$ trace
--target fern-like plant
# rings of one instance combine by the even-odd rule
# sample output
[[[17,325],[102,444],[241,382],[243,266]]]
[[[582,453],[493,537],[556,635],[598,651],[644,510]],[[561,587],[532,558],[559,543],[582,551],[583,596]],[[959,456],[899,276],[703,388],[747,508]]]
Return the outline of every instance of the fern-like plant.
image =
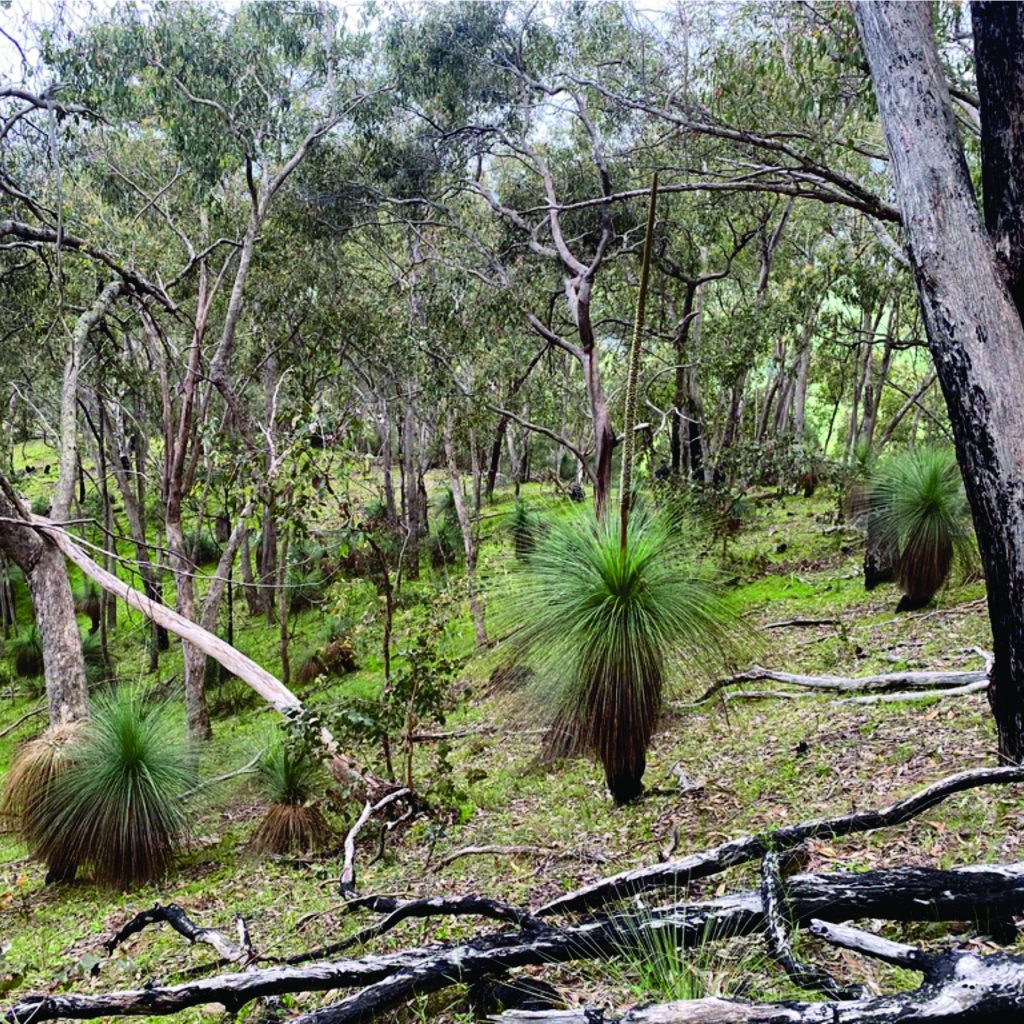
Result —
[[[314,850],[323,845],[330,836],[330,830],[319,808],[313,801],[315,790],[320,778],[320,766],[306,750],[298,750],[280,740],[270,745],[259,766],[260,786],[271,803],[251,842],[255,849],[263,853],[284,854],[294,849],[305,851]]]
[[[511,661],[534,669],[526,688],[532,704],[552,717],[545,749],[552,755],[593,752],[604,766],[608,789],[618,804],[640,796],[648,748],[661,713],[666,675],[680,658],[699,671],[723,662],[737,638],[737,621],[712,584],[694,572],[677,522],[635,511],[629,520],[625,546],[621,541],[619,522],[599,521],[589,511],[554,524],[521,568],[509,601],[514,625],[519,627],[511,640]]]
[[[870,511],[881,542],[897,552],[895,572],[903,593],[898,610],[912,610],[927,605],[946,581],[955,558],[969,562],[973,555],[973,534],[968,505],[954,453],[948,449],[921,448],[906,451],[885,461],[873,473],[869,493]]]
[[[90,867],[95,882],[122,889],[159,878],[167,871],[187,832],[187,812],[182,797],[195,780],[192,763],[168,704],[144,704],[141,698],[127,689],[93,699],[90,719],[80,726],[80,733],[67,749],[67,763],[42,798],[25,807],[23,831],[32,851],[53,870],[81,866]]]

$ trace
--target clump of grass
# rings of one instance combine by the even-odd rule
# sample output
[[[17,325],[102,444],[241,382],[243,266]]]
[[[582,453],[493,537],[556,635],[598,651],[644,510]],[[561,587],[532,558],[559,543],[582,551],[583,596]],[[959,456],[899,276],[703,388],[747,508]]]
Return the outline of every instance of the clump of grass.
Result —
[[[948,449],[920,448],[904,452],[884,462],[874,472],[870,489],[870,508],[881,542],[897,552],[896,578],[904,592],[898,610],[912,610],[928,604],[946,581],[955,558],[968,565],[974,556],[973,537],[968,505],[954,453]]]
[[[74,590],[73,594],[75,613],[90,617],[90,633],[96,633],[100,627],[101,604],[100,587],[93,581],[87,579],[78,587]]]
[[[40,807],[45,800],[59,777],[67,770],[71,748],[82,732],[82,723],[75,722],[52,726],[39,736],[21,744],[15,753],[5,779],[3,795],[0,805],[0,816],[23,836],[27,836],[30,822],[38,816]],[[70,865],[51,866],[60,877],[73,877],[74,871]]]
[[[213,534],[208,529],[198,529],[188,532],[185,536],[185,551],[196,565],[207,565],[218,561],[221,550]]]
[[[428,536],[425,545],[432,568],[438,569],[457,564],[464,551],[460,527],[446,519],[441,519]]]
[[[507,527],[513,541],[516,556],[521,559],[526,558],[534,548],[537,540],[540,525],[537,517],[525,502],[517,499],[508,520]]]
[[[299,751],[280,740],[270,746],[259,764],[259,779],[262,790],[270,803],[265,815],[251,841],[253,848],[263,853],[284,854],[293,850],[312,851],[324,845],[330,836],[330,829],[314,799],[315,791],[321,779],[321,767],[307,751]]]
[[[319,677],[328,673],[327,667],[318,652],[314,651],[305,654],[300,660],[295,673],[296,682],[301,685],[309,685]]]
[[[67,749],[67,763],[41,798],[25,807],[24,834],[34,854],[49,865],[52,872],[72,866],[88,866],[98,884],[123,889],[164,876],[187,833],[187,811],[182,796],[194,782],[194,770],[168,703],[144,706],[141,698],[127,689],[93,699],[90,718]]]
[[[679,525],[664,517],[637,513],[631,517],[625,544],[621,543],[618,522],[596,521],[589,511],[555,523],[523,565],[509,601],[512,628],[519,627],[510,641],[512,663],[527,664],[536,671],[526,686],[530,707],[553,718],[545,748],[550,756],[593,752],[604,766],[608,789],[618,804],[640,796],[648,747],[660,717],[666,673],[673,661],[684,658],[697,671],[710,671],[729,657],[738,637],[737,619],[710,582],[696,573],[684,545]]]
[[[295,612],[318,606],[325,601],[326,580],[322,572],[317,566],[294,565],[288,570],[286,581],[290,611]]]
[[[7,654],[15,674],[20,678],[29,679],[41,676],[44,670],[43,649],[38,627],[33,623],[12,636],[6,643]]]
[[[90,633],[82,637],[82,650],[86,679],[90,687],[113,681],[113,667],[105,660],[102,645],[100,633]]]

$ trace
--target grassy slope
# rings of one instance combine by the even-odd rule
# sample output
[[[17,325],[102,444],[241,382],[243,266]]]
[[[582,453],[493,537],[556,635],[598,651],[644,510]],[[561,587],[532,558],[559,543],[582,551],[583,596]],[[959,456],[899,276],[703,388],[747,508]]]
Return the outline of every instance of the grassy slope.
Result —
[[[454,781],[465,796],[448,824],[419,820],[404,836],[390,839],[383,859],[368,865],[371,849],[361,851],[361,890],[416,894],[481,892],[529,904],[602,874],[655,860],[677,828],[680,853],[789,820],[880,804],[961,767],[993,762],[994,735],[983,694],[929,705],[837,706],[812,700],[739,703],[671,712],[649,758],[648,785],[671,786],[676,765],[704,788],[680,797],[653,797],[623,811],[612,808],[597,768],[583,760],[555,769],[535,765],[536,739],[510,718],[508,705],[477,698],[447,726],[508,722],[508,732],[453,741]],[[229,929],[235,912],[245,915],[260,953],[272,955],[331,941],[358,923],[342,915],[328,881],[337,870],[336,852],[313,862],[257,861],[244,848],[260,812],[260,799],[243,779],[205,793],[192,847],[174,875],[158,887],[114,895],[84,883],[52,890],[12,836],[0,836],[0,950],[0,980],[13,994],[46,988],[106,989],[174,976],[211,955],[155,928],[128,943],[96,978],[89,976],[103,937],[132,913],[158,900],[179,902],[202,924]],[[865,595],[859,577],[860,546],[856,536],[829,531],[834,495],[757,504],[751,524],[728,545],[726,556],[737,604],[756,624],[797,617],[840,617],[841,626],[766,631],[758,660],[777,668],[857,674],[900,667],[977,665],[968,647],[989,642],[978,584],[952,586],[931,611],[896,617],[892,587]],[[1007,792],[966,794],[899,830],[813,846],[812,869],[910,863],[945,865],[1018,857],[1020,800]],[[367,584],[339,583],[331,596],[360,622],[361,672],[311,699],[350,702],[373,692],[380,679],[376,598]],[[216,739],[201,754],[201,768],[208,777],[245,763],[277,722],[273,714],[256,707],[215,723]],[[469,857],[439,872],[428,863],[461,846],[487,843],[554,845],[607,858],[603,866],[584,859]],[[512,507],[508,496],[486,512],[483,563],[492,611],[500,612],[502,577],[512,562],[500,519]],[[141,622],[123,614],[112,641],[122,677],[145,685]],[[593,987],[612,998],[652,995],[634,974],[560,970],[566,988]],[[240,613],[237,644],[276,672],[276,632]],[[467,925],[409,923],[386,943],[408,945],[456,934]],[[446,642],[455,654],[470,654],[473,634],[463,605],[447,629]],[[412,636],[436,606],[433,598],[400,612],[397,646]],[[19,685],[0,705],[0,730],[34,704]],[[35,718],[0,740],[0,767],[40,722]],[[469,659],[465,682],[480,694],[494,659]],[[317,633],[319,612],[299,616],[296,653]],[[427,744],[417,749],[417,778],[429,781],[437,749]],[[675,686],[678,699],[699,692],[706,680],[681,672]],[[181,679],[178,645],[161,663],[159,680]],[[355,808],[338,807],[330,814],[341,835]],[[748,877],[740,870],[727,880],[731,887]],[[533,503],[553,501],[530,488]],[[448,588],[459,600],[459,580]],[[438,1019],[434,1005],[423,1019]],[[415,585],[427,596],[431,583]]]

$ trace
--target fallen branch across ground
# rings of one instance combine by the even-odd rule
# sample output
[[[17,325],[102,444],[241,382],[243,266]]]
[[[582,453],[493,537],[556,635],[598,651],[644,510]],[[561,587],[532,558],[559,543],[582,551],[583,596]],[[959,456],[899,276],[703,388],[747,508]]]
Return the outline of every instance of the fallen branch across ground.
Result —
[[[761,932],[766,924],[761,893],[751,891],[703,902],[687,903],[594,919],[565,929],[533,927],[489,933],[463,944],[424,947],[400,952],[294,966],[255,968],[170,986],[151,984],[143,988],[99,994],[62,994],[30,996],[10,1006],[3,1018],[12,1024],[63,1019],[164,1015],[216,1001],[234,1010],[259,997],[357,987],[362,990],[335,1005],[294,1020],[306,1024],[345,1024],[368,1021],[417,995],[507,972],[511,968],[607,958],[645,941],[648,931],[667,932],[682,947]],[[800,926],[816,919],[838,922],[878,917],[896,921],[976,921],[982,925],[1024,911],[1024,863],[945,870],[903,868],[855,873],[795,875],[785,880],[789,917]]]
[[[811,839],[833,838],[904,823],[954,794],[989,785],[1024,782],[1024,766],[968,770],[941,780],[911,796],[880,809],[868,810],[834,818],[813,820],[783,827],[775,831],[733,839],[712,848],[681,859],[620,873],[554,899],[538,910],[540,916],[591,909],[651,890],[683,890],[694,881],[720,873],[730,867],[762,858],[770,851],[783,852]]]
[[[517,926],[455,944],[436,944],[399,952],[288,965],[255,956],[243,927],[240,946],[189,922],[178,930],[191,941],[202,933],[219,952],[235,955],[244,949],[247,969],[172,985],[149,984],[143,988],[100,994],[53,994],[26,997],[9,1008],[3,1018],[13,1024],[51,1020],[169,1014],[198,1005],[221,1002],[231,1013],[257,998],[351,988],[358,990],[339,1002],[293,1019],[295,1024],[364,1024],[420,995],[505,974],[514,968],[620,956],[625,949],[641,946],[652,932],[682,948],[771,930],[775,956],[791,957],[790,931],[816,920],[836,922],[874,918],[896,921],[971,921],[992,933],[1004,934],[1007,919],[1024,911],[1024,863],[941,871],[907,868],[851,874],[797,875],[782,882],[769,857],[763,889],[703,902],[689,902],[589,917],[571,926],[555,927],[535,917],[596,908],[643,892],[664,889],[685,891],[689,883],[751,860],[781,853],[815,837],[833,837],[899,824],[956,793],[986,785],[1024,781],[1024,768],[978,769],[954,775],[885,808],[792,825],[761,836],[747,836],[673,862],[620,874],[545,904],[536,914],[477,897],[399,902],[389,897],[356,898],[357,905],[391,915],[349,939],[366,942],[410,918],[474,914],[508,920]],[[932,986],[944,999],[946,981],[936,973],[912,996],[889,997],[904,1016],[863,1015],[890,1004],[860,999],[806,1006],[852,1007],[859,1016],[772,1018],[750,1004],[726,1003],[730,1013],[748,1011],[755,1016],[663,1018],[696,1021],[812,1022],[981,1021],[984,1017],[915,1017],[917,995]],[[978,985],[1003,984],[1004,994],[1024,989],[1024,962],[1005,957],[968,960],[950,953],[941,963],[970,967]],[[155,920],[170,920],[168,909],[157,907],[131,921],[107,944],[110,948]],[[1015,1003],[1003,1001],[970,1004],[997,1014]],[[804,965],[790,959],[789,971],[810,976]],[[298,961],[327,950],[292,956]]]
[[[571,860],[588,861],[592,863],[607,863],[607,859],[604,855],[580,849],[572,850],[563,850],[558,848],[532,845],[480,845],[460,848],[448,854],[439,860],[435,866],[439,870],[464,857],[482,855],[509,856],[531,856],[559,860]]]
[[[748,670],[717,681],[696,699],[684,706],[700,706],[727,689],[751,682],[767,681],[794,686],[796,691],[739,691],[724,695],[725,699],[739,700],[772,697],[792,698],[841,694],[875,695],[851,697],[835,701],[839,703],[860,703],[899,700],[918,700],[976,692],[985,689],[988,683],[992,657],[991,653],[975,647],[974,652],[986,660],[986,668],[974,670],[901,671],[854,677],[794,674],[755,665]]]
[[[508,1024],[614,1024],[955,1024],[993,1024],[1020,1020],[1024,1009],[1024,958],[998,953],[986,956],[956,951],[932,957],[915,948],[854,929],[814,922],[810,931],[827,942],[924,975],[923,985],[912,991],[887,996],[819,1002],[753,1003],[743,1000],[709,998],[650,1005],[615,1014],[597,1008],[532,1012],[510,1011],[490,1019]]]

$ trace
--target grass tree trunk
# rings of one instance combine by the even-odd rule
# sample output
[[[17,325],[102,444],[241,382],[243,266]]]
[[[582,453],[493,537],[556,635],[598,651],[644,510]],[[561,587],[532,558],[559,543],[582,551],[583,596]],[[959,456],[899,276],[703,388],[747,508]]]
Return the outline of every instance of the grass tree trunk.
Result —
[[[985,569],[995,657],[989,691],[1003,761],[1024,763],[1024,445],[1024,409],[1018,392],[1024,376],[1024,327],[1021,320],[1024,247],[1024,9],[1020,4],[974,3],[973,26],[982,122],[981,143],[986,221],[981,220],[950,102],[947,82],[933,33],[931,4],[856,3],[856,17],[871,73],[905,227],[910,241],[909,253],[932,355],[949,414]]]

